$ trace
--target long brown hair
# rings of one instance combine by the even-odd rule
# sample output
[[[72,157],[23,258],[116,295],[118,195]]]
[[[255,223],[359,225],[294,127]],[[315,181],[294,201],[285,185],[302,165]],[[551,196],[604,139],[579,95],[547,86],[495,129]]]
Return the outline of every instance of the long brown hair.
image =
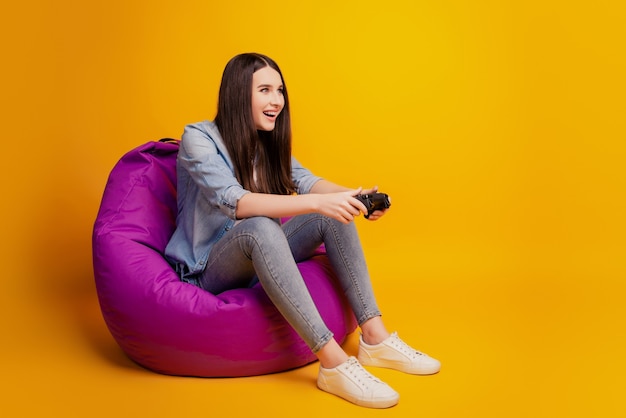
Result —
[[[245,189],[255,192],[279,194],[291,194],[295,192],[295,186],[291,177],[291,127],[288,94],[282,73],[276,63],[265,55],[254,53],[244,53],[236,56],[229,61],[224,70],[219,92],[218,107],[215,122],[221,134],[234,166],[235,176]],[[252,98],[252,82],[254,72],[268,66],[280,73],[283,85],[284,106],[275,123],[275,128],[271,131],[258,131],[254,123],[251,106]],[[256,182],[254,178],[254,170],[256,158]]]

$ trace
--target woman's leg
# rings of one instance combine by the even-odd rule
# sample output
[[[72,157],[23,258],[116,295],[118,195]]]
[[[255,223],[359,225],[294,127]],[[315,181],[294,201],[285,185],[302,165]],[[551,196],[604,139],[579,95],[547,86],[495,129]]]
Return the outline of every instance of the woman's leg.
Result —
[[[315,250],[323,243],[332,266],[339,279],[340,284],[355,314],[358,323],[361,328],[365,341],[374,344],[381,342],[390,335],[385,328],[375,298],[359,237],[354,223],[344,224],[319,214],[297,216],[286,222],[283,228],[295,260],[299,262],[312,256]]]
[[[347,241],[338,228],[328,228],[332,224],[325,218],[312,219],[304,217],[287,225],[284,232],[276,222],[268,218],[246,218],[218,242],[212,251],[200,283],[206,290],[216,293],[235,287],[246,286],[256,273],[264,289],[281,314],[286,318],[320,360],[320,370],[317,381],[318,388],[360,405],[375,408],[386,408],[395,405],[399,398],[398,393],[364,369],[356,358],[348,356],[334,339],[324,323],[315,306],[297,267],[296,262],[311,256],[321,241],[315,238],[333,232],[328,240],[324,238],[331,261],[336,269],[343,287],[363,328],[377,329],[382,322],[374,298],[356,232],[349,232]],[[312,231],[314,223],[325,234],[310,235],[307,240],[304,225]]]
[[[327,348],[317,356],[328,365],[340,358],[343,350],[337,345],[341,353],[327,344],[333,340],[333,335],[323,321],[313,301],[296,264],[281,226],[274,220],[264,217],[252,217],[244,220],[220,239],[212,250],[203,274],[200,278],[201,287],[215,294],[234,288],[247,286],[256,274],[269,298],[285,318],[304,340],[316,355],[323,347]]]
[[[358,358],[362,364],[391,368],[414,374],[430,374],[438,372],[440,368],[440,362],[414,349],[401,340],[396,333],[390,334],[385,327],[376,303],[364,257],[354,223],[344,224],[320,215],[303,215],[292,219],[283,226],[296,261],[311,255],[312,247],[322,242],[325,244],[327,254],[358,320],[362,332]]]

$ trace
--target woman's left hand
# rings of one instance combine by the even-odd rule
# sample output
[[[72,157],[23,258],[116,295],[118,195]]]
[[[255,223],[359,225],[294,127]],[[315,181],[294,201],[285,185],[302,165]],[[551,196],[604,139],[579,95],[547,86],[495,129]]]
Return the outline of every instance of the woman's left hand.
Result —
[[[375,186],[369,189],[362,189],[360,193],[361,194],[370,194],[377,193],[378,191],[378,186]]]
[[[373,212],[368,216],[370,217],[366,218],[369,221],[375,221],[379,219],[386,214],[386,212],[390,209],[385,209],[381,210],[377,210]]]
[[[385,209],[381,210],[377,210],[370,214],[367,220],[371,221],[375,221],[379,219],[386,214],[386,212],[390,209]],[[378,186],[375,186],[369,189],[363,189],[360,194],[370,194],[377,193],[378,191]]]

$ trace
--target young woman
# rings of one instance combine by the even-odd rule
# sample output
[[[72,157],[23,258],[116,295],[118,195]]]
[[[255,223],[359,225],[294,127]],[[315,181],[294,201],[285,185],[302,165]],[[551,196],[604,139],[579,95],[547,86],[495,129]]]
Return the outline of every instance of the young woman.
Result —
[[[343,187],[314,175],[291,156],[291,132],[288,94],[281,71],[273,60],[261,54],[249,53],[236,56],[229,61],[224,70],[215,120],[187,125],[181,140],[177,164],[179,211],[176,230],[166,249],[166,256],[176,267],[183,280],[216,294],[232,288],[248,286],[256,276],[272,302],[318,357],[320,366],[317,384],[319,388],[359,405],[375,408],[395,406],[399,399],[398,393],[364,369],[362,365],[392,368],[411,374],[432,374],[439,371],[440,362],[410,347],[385,328],[373,292],[359,239],[353,220],[368,209],[354,196],[377,191]],[[345,292],[361,330],[358,358],[349,356],[335,340],[316,309],[297,267],[296,262],[309,258],[322,243]],[[383,216],[387,210],[378,210],[369,217],[372,222]],[[292,217],[282,225],[278,219]]]

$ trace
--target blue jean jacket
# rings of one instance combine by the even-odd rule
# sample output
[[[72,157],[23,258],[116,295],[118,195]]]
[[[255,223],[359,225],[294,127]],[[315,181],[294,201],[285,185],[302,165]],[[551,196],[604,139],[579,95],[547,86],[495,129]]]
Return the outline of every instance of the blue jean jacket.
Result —
[[[233,165],[217,127],[213,122],[205,121],[186,126],[180,144],[177,160],[177,189],[178,211],[175,230],[165,250],[166,259],[173,265],[183,280],[191,278],[204,270],[208,256],[213,246],[236,223],[236,211],[238,200],[250,191],[243,188],[235,177]],[[292,157],[292,178],[299,194],[309,193],[314,184],[321,178],[313,174]]]

